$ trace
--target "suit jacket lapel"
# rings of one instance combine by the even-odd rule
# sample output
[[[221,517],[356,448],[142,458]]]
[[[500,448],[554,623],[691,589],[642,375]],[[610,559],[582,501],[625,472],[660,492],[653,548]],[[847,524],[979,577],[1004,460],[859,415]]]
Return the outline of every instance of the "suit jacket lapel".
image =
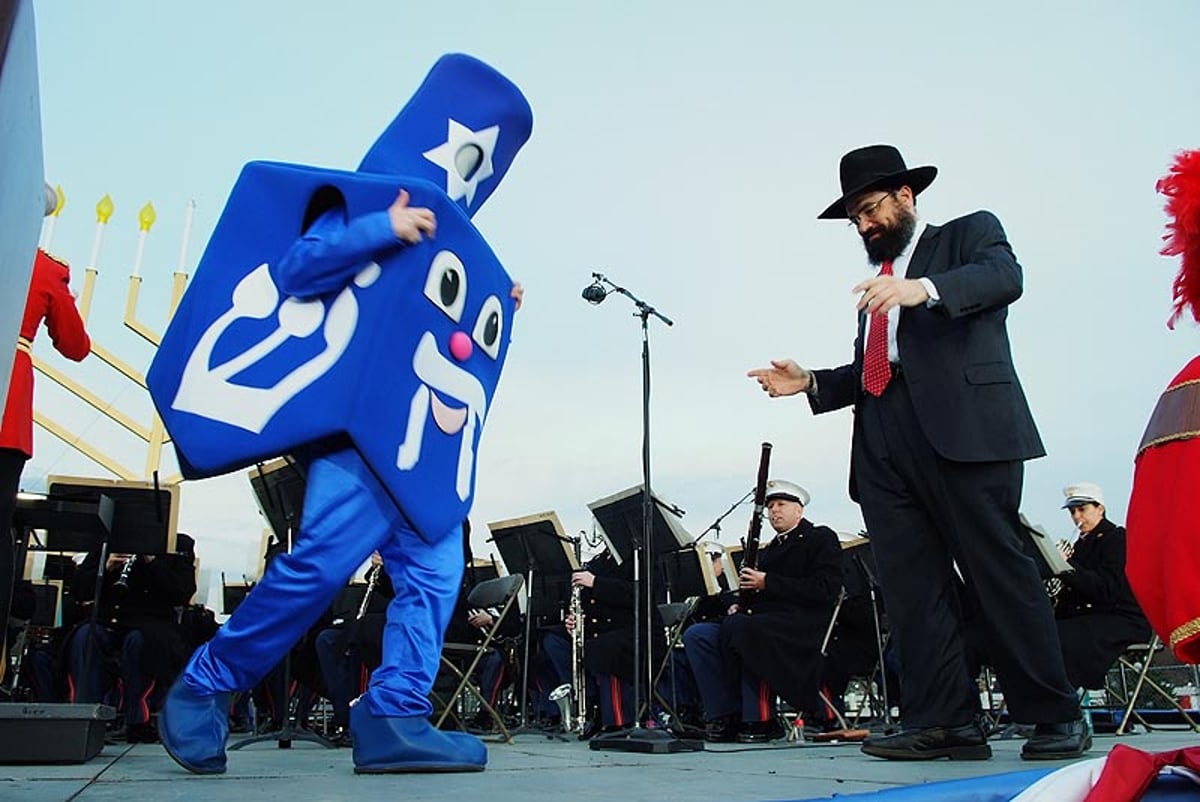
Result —
[[[927,224],[922,236],[910,260],[905,274],[906,278],[918,278],[926,275],[929,268],[931,255],[934,249],[934,242],[942,228],[931,224]]]

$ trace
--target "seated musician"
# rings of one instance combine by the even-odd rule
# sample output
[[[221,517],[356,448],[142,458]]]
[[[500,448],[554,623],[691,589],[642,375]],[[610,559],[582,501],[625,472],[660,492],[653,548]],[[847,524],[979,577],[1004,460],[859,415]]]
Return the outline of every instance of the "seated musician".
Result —
[[[1126,532],[1106,517],[1102,488],[1092,483],[1077,483],[1064,488],[1067,509],[1079,533],[1068,560],[1072,570],[1059,576],[1063,584],[1055,599],[1055,615],[1068,679],[1076,688],[1103,689],[1105,674],[1125,649],[1135,643],[1144,643],[1150,638],[1150,627],[1134,596],[1126,576]]]
[[[105,567],[100,601],[101,607],[94,626],[87,617],[69,636],[65,649],[70,696],[73,702],[99,702],[120,680],[118,706],[122,709],[126,740],[131,743],[158,741],[151,715],[151,705],[156,704],[155,691],[165,692],[186,663],[192,651],[177,620],[177,608],[187,604],[196,592],[194,539],[179,532],[174,554],[108,555]],[[78,600],[92,600],[100,555],[98,548],[89,553],[72,578],[72,595]],[[117,677],[109,675],[110,662],[115,660]]]
[[[477,568],[469,540],[470,526],[468,521],[464,521],[464,555],[466,564],[459,594],[444,640],[446,644],[458,644],[481,645],[499,619],[500,611],[496,609],[473,609],[468,604],[468,595],[486,577],[477,575]],[[490,646],[478,662],[471,678],[489,704],[495,709],[503,689],[513,678],[505,645],[520,637],[525,627],[515,604],[500,624],[500,630],[494,634]],[[494,723],[487,711],[481,707],[467,725],[470,730],[491,731]],[[451,691],[458,683],[458,677],[447,676],[445,671],[439,673],[437,685],[449,686]],[[473,655],[464,655],[464,662],[468,663],[473,659]]]
[[[571,584],[581,588],[581,600],[584,616],[583,669],[587,684],[585,695],[590,707],[588,725],[579,737],[585,740],[600,732],[612,732],[632,726],[636,718],[634,682],[640,680],[647,668],[634,665],[634,612],[635,588],[632,559],[619,561],[606,549],[584,565],[583,570],[572,573]],[[556,637],[552,630],[543,637],[543,648],[549,661],[569,676],[571,642],[577,622],[572,614],[565,618],[566,637]],[[638,653],[645,661],[647,645],[653,645],[655,665],[663,658],[666,644],[659,613],[656,606],[650,611],[652,638],[647,637],[645,625],[637,626],[640,641]]]
[[[769,481],[765,506],[775,538],[759,548],[756,569],[743,565],[739,573],[739,589],[746,603],[734,602],[720,621],[696,623],[683,634],[687,656],[700,690],[706,721],[706,739],[713,742],[739,741],[748,743],[768,741],[782,733],[776,718],[775,696],[781,697],[799,711],[816,710],[820,665],[820,647],[842,583],[842,556],[836,532],[803,519],[809,495],[805,489],[789,481]]]
[[[315,650],[325,691],[333,710],[332,722],[334,727],[331,739],[338,746],[349,747],[353,745],[349,730],[349,702],[365,690],[371,672],[381,663],[383,634],[387,604],[394,596],[394,590],[378,550],[371,556],[367,575],[367,589],[357,607],[339,616],[336,610],[331,625],[321,630],[315,638]]]

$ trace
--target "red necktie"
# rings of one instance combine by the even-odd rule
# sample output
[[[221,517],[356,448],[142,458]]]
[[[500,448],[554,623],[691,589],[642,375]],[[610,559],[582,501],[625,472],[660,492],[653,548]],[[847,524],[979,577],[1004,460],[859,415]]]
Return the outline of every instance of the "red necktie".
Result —
[[[892,372],[888,357],[888,314],[876,312],[870,316],[868,341],[863,364],[863,385],[866,391],[877,397],[882,394],[892,377]],[[892,275],[892,261],[888,260],[882,264],[879,275]]]

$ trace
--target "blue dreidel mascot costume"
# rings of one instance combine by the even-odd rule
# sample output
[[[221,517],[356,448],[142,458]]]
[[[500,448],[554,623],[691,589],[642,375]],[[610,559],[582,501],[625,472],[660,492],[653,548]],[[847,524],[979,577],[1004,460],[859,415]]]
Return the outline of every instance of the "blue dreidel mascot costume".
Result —
[[[532,112],[518,88],[486,64],[465,55],[448,55],[438,61],[417,91],[353,172],[257,161],[244,167],[147,376],[150,392],[175,444],[185,478],[200,478],[233,471],[281,454],[295,454],[307,473],[303,513],[290,552],[272,560],[263,578],[213,639],[197,651],[163,703],[159,726],[162,742],[176,762],[196,773],[224,772],[229,695],[254,686],[301,636],[373,551],[380,551],[397,594],[387,610],[382,663],[350,713],[356,772],[481,770],[487,750],[474,736],[432,729],[428,699],[463,570],[461,528],[473,498],[477,448],[508,348],[515,306],[512,281],[470,219],[496,187],[531,132]],[[411,205],[434,211],[437,234],[410,245],[397,238],[387,211],[404,189]]]

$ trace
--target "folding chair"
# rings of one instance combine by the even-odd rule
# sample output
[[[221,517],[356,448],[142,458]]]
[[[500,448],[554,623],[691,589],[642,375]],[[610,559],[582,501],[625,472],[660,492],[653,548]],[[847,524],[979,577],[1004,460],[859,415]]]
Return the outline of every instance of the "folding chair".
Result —
[[[1180,713],[1189,728],[1195,732],[1200,732],[1200,727],[1185,708],[1179,703],[1174,694],[1150,677],[1149,672],[1155,653],[1163,649],[1163,644],[1155,633],[1148,643],[1131,645],[1118,659],[1117,667],[1119,671],[1122,690],[1116,695],[1124,701],[1125,707],[1121,722],[1116,731],[1117,736],[1125,734],[1131,720],[1135,718],[1148,730],[1154,729],[1148,722],[1134,707],[1144,686],[1148,686],[1160,696],[1170,702],[1171,706]],[[1128,689],[1127,672],[1134,672],[1137,678],[1132,691]],[[1160,726],[1159,729],[1169,729]]]
[[[664,655],[654,673],[652,695],[667,712],[672,721],[679,721],[674,693],[676,687],[675,666],[672,659],[674,651],[680,643],[684,629],[700,601],[700,597],[691,597],[684,602],[660,603],[656,606],[663,624],[667,631],[667,647]],[[672,700],[667,701],[659,691],[659,684],[668,666],[671,671]],[[652,699],[643,699],[638,714],[638,719],[642,720],[651,703]]]
[[[446,701],[435,726],[440,727],[451,712],[457,700],[466,692],[475,697],[481,706],[491,717],[501,731],[503,742],[511,741],[512,737],[500,715],[470,678],[481,660],[491,647],[496,634],[505,618],[516,601],[523,584],[523,576],[518,574],[484,581],[475,586],[468,595],[467,604],[472,609],[499,609],[496,620],[481,644],[445,643],[440,662],[459,679],[458,685]],[[461,670],[447,655],[465,656],[471,654],[472,658],[465,670]]]

